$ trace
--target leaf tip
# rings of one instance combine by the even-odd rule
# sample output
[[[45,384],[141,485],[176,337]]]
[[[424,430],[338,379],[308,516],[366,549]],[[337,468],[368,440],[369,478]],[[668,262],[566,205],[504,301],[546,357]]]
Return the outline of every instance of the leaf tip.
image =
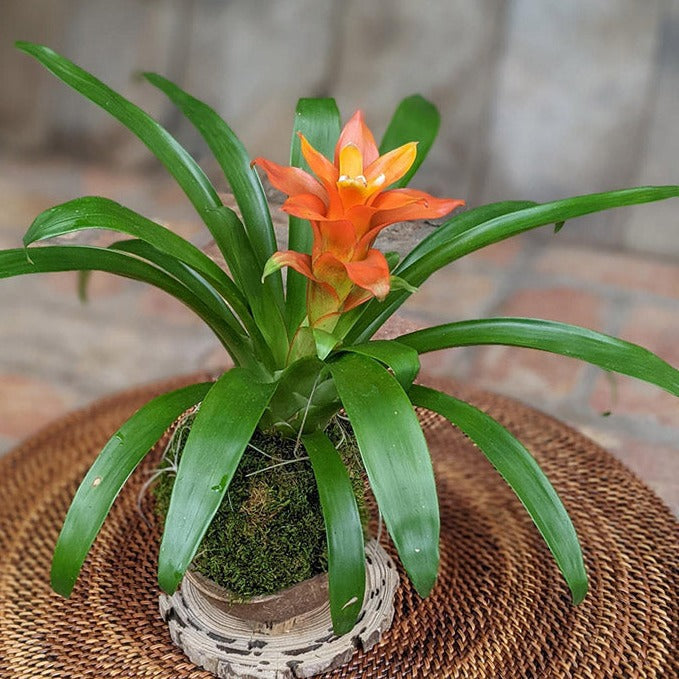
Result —
[[[70,598],[75,584],[76,577],[72,577],[63,573],[61,565],[58,560],[58,556],[55,552],[50,578],[50,583],[54,592],[66,599]]]
[[[16,48],[24,52],[29,51],[29,49],[36,46],[35,44],[28,41],[20,40],[18,40],[14,42],[15,49]]]
[[[576,606],[583,602],[589,590],[588,580],[585,574],[583,578],[574,583],[572,583],[571,588],[572,603]]]
[[[166,569],[159,566],[158,577],[158,583],[162,591],[171,596],[176,591],[183,576],[183,573],[175,569]]]

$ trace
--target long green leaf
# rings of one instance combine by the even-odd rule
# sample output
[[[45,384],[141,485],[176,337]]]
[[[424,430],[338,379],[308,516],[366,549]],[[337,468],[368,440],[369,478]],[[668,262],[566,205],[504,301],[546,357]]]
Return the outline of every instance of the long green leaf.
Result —
[[[474,441],[516,494],[527,510],[550,550],[570,589],[574,604],[580,603],[585,597],[588,587],[582,553],[574,527],[557,493],[527,449],[501,425],[487,414],[465,402],[429,388],[415,385],[410,389],[409,396],[415,405],[438,413],[449,420]]]
[[[427,255],[410,264],[398,267],[396,273],[416,288],[436,271],[467,254],[531,229],[572,219],[608,209],[662,200],[679,196],[679,186],[661,186],[657,187],[640,187],[608,192],[584,195],[508,212],[483,221],[463,231],[453,238],[430,251]],[[408,297],[408,291],[398,291],[389,295],[382,309],[375,307],[373,301],[346,338],[351,342],[366,341],[380,326]],[[471,213],[463,213],[459,219]]]
[[[506,201],[479,207],[457,214],[440,226],[417,245],[394,270],[394,274],[401,276],[403,271],[426,259],[430,252],[468,231],[489,220],[524,208],[535,204],[530,202]],[[404,303],[411,293],[405,289],[392,291],[383,302],[373,300],[363,307],[359,307],[341,317],[335,332],[340,336],[346,335],[347,343],[358,343],[367,341],[386,320]],[[353,314],[358,311],[358,318]]]
[[[396,380],[383,366],[367,356],[348,353],[329,363],[337,390],[353,427],[371,487],[402,562],[419,594],[424,597],[430,592],[436,580],[439,560],[439,538],[440,524],[437,496],[432,465],[422,430],[408,397]]]
[[[488,344],[518,346],[546,351],[583,360],[605,369],[634,377],[656,385],[679,397],[679,371],[651,352],[637,345],[588,329],[558,322],[528,318],[494,318],[459,322],[436,326],[401,336],[396,340],[420,353],[453,347]]]
[[[211,387],[212,383],[202,383],[188,386],[155,398],[137,411],[109,440],[85,476],[70,506],[55,548],[51,572],[51,581],[53,589],[62,596],[69,597],[88,552],[120,490],[139,463],[177,417],[186,410],[200,401]]]
[[[614,208],[657,201],[679,196],[679,186],[661,186],[657,187],[641,187],[584,195],[551,202],[508,213],[496,217],[465,231],[455,238],[435,249],[424,259],[402,270],[398,274],[414,285],[418,285],[425,280],[434,272],[449,263],[469,253],[523,232],[542,226],[562,222],[590,214]]]
[[[300,132],[321,153],[329,158],[333,158],[334,148],[340,133],[340,116],[334,99],[326,98],[303,98],[298,101],[296,110],[291,144],[290,165],[310,171],[301,153]],[[306,315],[306,296],[307,278],[288,268],[286,287],[286,322],[289,336],[291,337]],[[288,248],[303,253],[311,253],[312,231],[308,221],[290,215],[289,224]]]
[[[168,593],[174,592],[196,553],[213,517],[220,505],[247,445],[275,389],[275,383],[262,383],[250,372],[241,368],[234,368],[223,375],[212,387],[203,400],[184,447],[172,493],[160,549],[158,578],[161,588]]]
[[[402,100],[396,110],[385,132],[379,148],[380,154],[384,154],[402,145],[412,141],[418,142],[417,155],[415,161],[408,172],[399,181],[394,184],[394,188],[407,186],[410,181],[426,157],[438,133],[440,122],[440,116],[436,106],[420,95],[415,94]]]
[[[35,242],[87,229],[105,229],[119,232],[143,240],[167,255],[171,256],[188,265],[207,278],[228,302],[238,308],[239,312],[247,314],[246,301],[240,291],[226,273],[212,260],[192,244],[165,227],[107,198],[92,196],[79,198],[53,207],[41,213],[33,222],[24,236],[23,242],[26,247]]]
[[[430,253],[450,242],[464,233],[491,219],[517,212],[538,205],[533,201],[502,201],[475,208],[456,214],[425,237],[399,264],[394,273],[399,275],[418,261],[426,259]]]
[[[64,271],[81,271],[100,270],[149,283],[167,292],[178,299],[200,316],[215,333],[236,363],[248,363],[251,358],[251,352],[243,337],[237,333],[225,323],[221,316],[217,316],[211,308],[179,282],[154,266],[129,255],[107,249],[88,246],[48,246],[29,249],[15,249],[0,251],[0,278],[36,273]]]
[[[375,340],[364,344],[342,347],[340,351],[352,352],[368,356],[377,360],[393,370],[395,376],[402,387],[406,390],[411,386],[420,369],[420,364],[418,351],[408,345],[402,344],[394,340]]]
[[[361,521],[350,479],[341,457],[327,436],[322,431],[303,437],[303,444],[311,460],[325,522],[328,550],[328,566],[330,609],[335,634],[340,635],[349,632],[353,627],[361,610],[365,591],[365,552]]]
[[[139,138],[170,172],[187,196],[210,231],[228,264],[233,260],[226,234],[229,228],[229,215],[208,178],[192,157],[186,151],[167,131],[145,112],[96,78],[72,62],[45,46],[20,41],[16,43],[17,48],[32,56],[63,82],[109,113]]]
[[[250,159],[243,145],[225,121],[209,106],[191,95],[161,75],[153,73],[143,73],[144,77],[153,85],[162,91],[187,117],[201,134],[212,151],[228,180],[241,212],[250,241],[260,267],[260,276],[266,262],[277,248],[273,227],[265,194],[258,176],[250,165]]]
[[[226,175],[240,209],[247,232],[247,238],[239,238],[238,248],[234,253],[230,265],[250,301],[254,315],[280,366],[284,365],[288,350],[287,333],[283,316],[284,302],[280,271],[262,281],[262,275],[265,263],[277,248],[267,201],[258,175],[250,166],[250,159],[243,145],[223,119],[208,105],[190,95],[170,81],[157,74],[145,73],[147,80],[166,94],[194,125],[203,137]]]

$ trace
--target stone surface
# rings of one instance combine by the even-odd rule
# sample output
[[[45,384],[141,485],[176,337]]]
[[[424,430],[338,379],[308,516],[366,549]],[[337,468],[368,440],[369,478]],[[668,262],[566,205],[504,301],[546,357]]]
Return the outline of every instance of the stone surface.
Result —
[[[497,94],[498,100],[490,138],[492,154],[485,198],[495,200],[521,196],[541,200],[617,187],[628,183],[639,151],[642,121],[646,108],[646,96],[652,81],[661,1],[653,0],[640,4],[634,0],[621,0],[616,3],[575,0],[566,4],[554,2],[537,3],[532,0],[516,0],[511,6],[507,30],[507,51],[501,63]],[[596,221],[605,224],[605,217]]]
[[[285,0],[271,4],[261,0],[230,2],[214,2],[202,1],[195,3],[192,33],[200,38],[190,41],[186,54],[185,80],[193,94],[211,104],[229,123],[245,144],[252,156],[265,155],[278,162],[285,162],[288,158],[292,125],[297,98],[305,96],[317,96],[326,72],[333,27],[334,3],[327,0]],[[190,140],[194,148],[203,148],[190,126],[181,123],[182,137]]]
[[[0,43],[0,91],[4,92],[0,100],[0,142],[7,147],[30,149],[43,144],[47,139],[51,130],[50,108],[52,89],[56,84],[51,76],[33,62],[31,58],[15,49],[12,43],[16,40],[24,40],[51,45],[55,50],[64,49],[66,44],[64,33],[68,23],[67,8],[70,0],[52,0],[46,3],[42,0],[4,0],[0,6],[0,24],[2,28],[2,39]]]
[[[440,109],[444,123],[438,141],[413,184],[442,195],[453,197],[469,197],[482,150],[486,118],[493,99],[493,77],[504,13],[501,5],[493,0],[482,0],[471,3],[460,0],[427,3],[426,8],[409,0],[366,2],[352,0],[344,3],[339,29],[342,41],[337,54],[333,76],[327,90],[336,96],[345,117],[357,108],[365,109],[368,121],[378,135],[385,129],[395,107],[404,96],[419,93],[434,101]]]
[[[122,0],[112,3],[102,0],[79,0],[71,3],[64,31],[65,56],[95,74],[108,85],[153,115],[161,117],[170,108],[166,99],[137,75],[143,71],[158,71],[172,77],[173,56],[180,47],[176,45],[176,32],[182,21],[181,3],[173,0],[151,0],[145,3],[134,0]],[[86,104],[82,96],[72,92],[63,84],[54,81],[51,85],[50,125],[52,138],[58,145],[68,148],[79,156],[96,157],[103,154],[125,162],[147,159],[147,149],[107,113],[98,107]]]
[[[434,275],[418,288],[418,292],[411,296],[402,307],[402,315],[417,321],[426,321],[428,325],[468,318],[485,305],[495,291],[495,283],[492,277],[481,274],[459,271],[454,267],[447,267]]]
[[[677,159],[679,155],[679,135],[674,127],[679,116],[679,0],[667,0],[660,25],[660,42],[658,54],[658,67],[649,104],[649,122],[645,137],[645,145],[638,173],[634,180],[638,185],[677,183]],[[623,232],[625,246],[644,251],[679,256],[679,212],[676,201],[632,208],[617,214],[615,224]]]

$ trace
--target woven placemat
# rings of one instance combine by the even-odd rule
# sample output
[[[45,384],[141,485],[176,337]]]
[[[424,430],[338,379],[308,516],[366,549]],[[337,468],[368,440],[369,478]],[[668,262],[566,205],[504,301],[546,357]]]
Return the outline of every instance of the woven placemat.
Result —
[[[584,604],[575,608],[546,547],[517,499],[472,444],[439,418],[426,416],[426,427],[439,480],[442,521],[441,572],[433,595],[422,601],[404,578],[397,594],[395,624],[378,647],[365,654],[357,654],[349,665],[326,676],[336,678],[533,678],[679,677],[678,629],[679,527],[667,508],[642,482],[598,446],[559,422],[514,401],[449,383],[448,390],[473,402],[496,417],[529,446],[560,493],[581,537],[592,588]],[[107,438],[128,415],[154,395],[188,382],[186,377],[161,384],[128,391],[70,415],[43,430],[0,461],[0,677],[14,679],[104,677],[135,677],[209,679],[210,675],[192,666],[172,644],[165,625],[159,618],[156,580],[157,529],[147,527],[136,511],[136,495],[146,476],[136,472],[106,522],[69,601],[54,594],[48,586],[51,554],[63,517],[80,479]]]

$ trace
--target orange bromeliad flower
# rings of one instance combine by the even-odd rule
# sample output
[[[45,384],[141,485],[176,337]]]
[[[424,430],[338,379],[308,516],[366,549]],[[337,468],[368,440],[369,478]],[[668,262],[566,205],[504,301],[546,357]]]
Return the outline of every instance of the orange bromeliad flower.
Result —
[[[291,251],[276,252],[267,263],[263,274],[267,275],[284,266],[288,266],[310,279],[307,302],[309,326],[332,332],[340,315],[374,297],[383,300],[392,288],[393,282],[385,256],[372,246],[379,232],[395,222],[440,217],[465,203],[461,200],[436,198],[422,191],[411,189],[387,189],[404,176],[416,159],[416,142],[411,142],[380,156],[373,135],[365,123],[362,112],[357,111],[343,129],[336,145],[334,163],[323,156],[300,134],[302,154],[316,177],[296,167],[285,167],[259,157],[252,162],[262,167],[273,186],[289,196],[281,208],[293,216],[309,220],[313,231],[312,255]]]

